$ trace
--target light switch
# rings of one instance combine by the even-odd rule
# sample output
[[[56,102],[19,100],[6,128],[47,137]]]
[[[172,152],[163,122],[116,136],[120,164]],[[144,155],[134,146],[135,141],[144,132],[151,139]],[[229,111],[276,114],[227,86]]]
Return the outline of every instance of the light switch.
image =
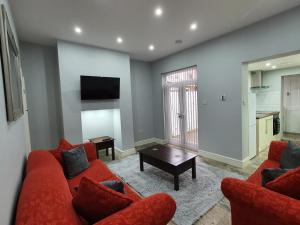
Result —
[[[207,105],[208,103],[207,99],[203,99],[202,101],[202,105]]]
[[[221,97],[221,101],[226,101],[226,95],[222,95]]]

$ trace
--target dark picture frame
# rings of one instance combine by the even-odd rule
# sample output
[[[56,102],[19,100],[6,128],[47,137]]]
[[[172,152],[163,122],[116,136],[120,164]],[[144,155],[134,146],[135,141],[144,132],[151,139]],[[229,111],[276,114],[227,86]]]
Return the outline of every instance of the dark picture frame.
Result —
[[[5,95],[6,111],[8,121],[15,121],[24,114],[23,102],[22,93],[21,72],[21,68],[20,55],[17,43],[10,25],[9,20],[4,6],[2,3],[0,13],[0,28],[1,50],[1,58],[3,79]]]

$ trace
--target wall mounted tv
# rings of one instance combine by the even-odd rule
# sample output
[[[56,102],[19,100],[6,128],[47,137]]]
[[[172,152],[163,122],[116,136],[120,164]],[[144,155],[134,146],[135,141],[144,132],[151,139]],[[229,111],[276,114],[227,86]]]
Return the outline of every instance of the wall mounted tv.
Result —
[[[107,77],[87,76],[81,76],[81,100],[93,100],[114,99],[119,99],[120,97],[120,78]]]

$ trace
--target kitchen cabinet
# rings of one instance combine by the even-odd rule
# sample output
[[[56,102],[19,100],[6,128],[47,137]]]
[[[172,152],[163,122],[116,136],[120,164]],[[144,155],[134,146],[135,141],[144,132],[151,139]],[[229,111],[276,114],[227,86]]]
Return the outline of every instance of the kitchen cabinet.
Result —
[[[257,142],[257,151],[259,152],[266,149],[270,144],[273,139],[273,115],[265,117],[256,120],[256,124]]]

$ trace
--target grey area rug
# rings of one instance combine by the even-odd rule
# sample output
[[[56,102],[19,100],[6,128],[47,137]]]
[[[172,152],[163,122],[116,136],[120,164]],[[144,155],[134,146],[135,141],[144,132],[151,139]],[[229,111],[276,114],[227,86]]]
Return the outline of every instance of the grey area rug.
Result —
[[[140,172],[139,167],[139,158],[137,154],[136,155],[130,156],[122,160],[109,162],[107,164],[111,170],[112,170],[121,177],[138,192],[142,195],[146,197],[159,192],[165,192],[172,196],[175,200],[177,205],[177,209],[174,217],[172,221],[178,225],[191,225],[194,223],[210,209],[220,201],[223,196],[220,189],[221,180],[225,177],[231,177],[242,178],[242,176],[236,173],[229,172],[202,162],[197,161],[197,177],[194,181],[192,178],[191,169],[180,175],[179,179],[180,183],[180,191],[174,191],[173,180],[173,176],[144,162],[144,172]]]

